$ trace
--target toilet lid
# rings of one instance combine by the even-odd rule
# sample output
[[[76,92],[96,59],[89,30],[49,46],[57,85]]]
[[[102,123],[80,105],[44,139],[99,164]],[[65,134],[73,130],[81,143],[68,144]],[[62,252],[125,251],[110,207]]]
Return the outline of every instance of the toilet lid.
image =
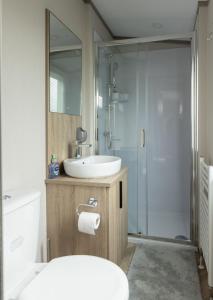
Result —
[[[72,256],[67,256],[54,259],[37,275],[23,291],[18,299],[21,300],[96,300],[128,300],[129,293],[127,277],[123,271],[115,264],[105,259],[93,256],[77,255]]]

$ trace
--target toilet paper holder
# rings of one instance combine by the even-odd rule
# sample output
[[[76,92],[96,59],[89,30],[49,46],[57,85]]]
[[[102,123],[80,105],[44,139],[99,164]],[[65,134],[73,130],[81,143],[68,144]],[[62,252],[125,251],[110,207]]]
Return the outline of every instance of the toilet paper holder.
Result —
[[[98,203],[97,199],[94,198],[96,197],[90,197],[88,200],[88,204],[81,204],[77,207],[76,212],[78,216],[80,215],[79,208],[83,206],[86,207],[94,208],[97,207],[97,203]]]

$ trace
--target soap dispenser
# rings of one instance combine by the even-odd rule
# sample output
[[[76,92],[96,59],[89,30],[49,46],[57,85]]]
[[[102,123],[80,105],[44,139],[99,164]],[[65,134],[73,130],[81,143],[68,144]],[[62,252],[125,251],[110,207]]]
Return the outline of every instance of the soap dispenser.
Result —
[[[59,176],[59,163],[57,162],[57,158],[55,154],[52,154],[51,157],[51,163],[49,165],[49,178],[51,178],[51,179],[56,177]]]

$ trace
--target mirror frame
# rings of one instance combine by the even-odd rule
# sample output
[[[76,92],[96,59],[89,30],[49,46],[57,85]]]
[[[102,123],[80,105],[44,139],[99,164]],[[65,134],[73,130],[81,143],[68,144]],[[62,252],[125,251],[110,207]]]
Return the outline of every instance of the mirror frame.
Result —
[[[80,114],[68,114],[64,112],[51,112],[50,109],[50,14],[53,16],[60,22],[72,33],[80,40],[82,40],[74,32],[51,11],[49,9],[45,9],[45,24],[45,41],[46,39],[45,46],[45,63],[46,67],[45,74],[45,88],[46,108],[46,119],[48,119],[48,113],[56,114],[60,114],[68,116],[82,117],[82,105],[83,101],[82,96],[82,92],[83,72],[83,48],[82,46],[81,66],[81,79],[80,100]],[[81,42],[83,45],[82,41]]]

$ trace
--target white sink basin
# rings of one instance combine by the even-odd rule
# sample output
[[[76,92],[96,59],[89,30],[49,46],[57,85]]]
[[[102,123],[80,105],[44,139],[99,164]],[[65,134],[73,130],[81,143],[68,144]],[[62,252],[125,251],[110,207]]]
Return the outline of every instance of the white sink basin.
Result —
[[[73,177],[82,178],[94,178],[110,176],[115,174],[120,171],[121,167],[121,158],[113,156],[112,156],[93,155],[95,156],[89,156],[84,158],[76,159],[68,159],[64,160],[64,167],[66,174]]]

